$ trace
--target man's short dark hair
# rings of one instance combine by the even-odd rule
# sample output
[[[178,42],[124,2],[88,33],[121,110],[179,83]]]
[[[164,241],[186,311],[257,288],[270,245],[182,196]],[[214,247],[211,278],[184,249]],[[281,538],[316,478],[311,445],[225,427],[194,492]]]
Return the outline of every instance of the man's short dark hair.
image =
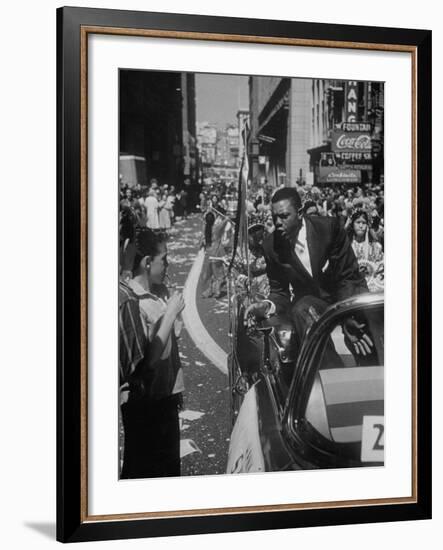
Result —
[[[136,252],[133,264],[133,271],[135,272],[138,268],[141,261],[145,256],[150,256],[152,257],[158,254],[160,245],[161,244],[167,241],[167,235],[160,231],[154,231],[148,227],[138,228],[135,240]]]
[[[299,210],[302,205],[300,196],[295,187],[284,187],[277,190],[273,195],[271,200],[272,204],[284,200],[289,200],[295,209],[295,210]]]

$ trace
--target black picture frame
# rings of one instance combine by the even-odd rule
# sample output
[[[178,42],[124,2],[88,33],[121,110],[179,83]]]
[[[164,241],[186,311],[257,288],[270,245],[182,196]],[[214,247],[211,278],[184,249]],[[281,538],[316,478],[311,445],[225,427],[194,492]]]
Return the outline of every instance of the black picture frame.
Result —
[[[393,28],[355,26],[191,15],[66,7],[57,9],[57,207],[58,211],[57,226],[57,416],[57,540],[67,542],[290,528],[297,527],[428,519],[431,515],[431,201],[431,31]],[[92,27],[107,29],[133,29],[180,33],[206,33],[208,40],[213,35],[226,35],[226,40],[236,40],[232,36],[269,37],[274,40],[297,40],[305,44],[321,41],[325,48],[348,42],[348,47],[370,48],[374,45],[386,45],[386,49],[407,48],[415,57],[415,151],[414,238],[415,272],[413,299],[415,309],[414,336],[417,367],[414,383],[415,392],[414,439],[416,476],[414,501],[396,501],[374,505],[351,505],[247,512],[199,513],[177,517],[153,517],[149,519],[88,519],[87,504],[82,486],[87,478],[82,467],[86,453],[82,430],[85,424],[85,373],[81,366],[87,343],[82,309],[87,301],[86,277],[87,261],[84,248],[85,236],[84,214],[87,202],[87,192],[81,184],[87,164],[84,154],[85,119],[82,115],[82,64],[84,29]]]

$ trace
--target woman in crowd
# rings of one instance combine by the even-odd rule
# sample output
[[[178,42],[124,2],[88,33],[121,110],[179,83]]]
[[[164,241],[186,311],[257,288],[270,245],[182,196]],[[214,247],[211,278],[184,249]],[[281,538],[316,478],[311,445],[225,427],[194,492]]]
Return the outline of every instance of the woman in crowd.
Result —
[[[212,245],[212,233],[213,227],[216,217],[211,205],[211,201],[208,201],[208,205],[207,209],[203,212],[204,216],[204,245],[206,249]]]
[[[217,299],[221,297],[222,293],[222,286],[225,281],[225,272],[224,257],[232,251],[233,224],[229,217],[214,209],[216,216],[215,222],[213,224],[212,229],[211,246],[207,248],[206,263],[203,269],[202,277],[204,290],[202,294],[203,299],[213,296]]]
[[[168,196],[166,192],[164,192],[159,202],[159,225],[160,229],[168,231],[171,227],[170,209],[168,201]]]
[[[382,290],[384,278],[383,251],[382,245],[375,239],[373,233],[370,228],[370,222],[368,214],[365,210],[358,209],[351,217],[348,229],[348,234],[356,257],[359,264],[360,270],[364,272],[368,287],[372,291]]]
[[[261,194],[257,194],[253,204],[256,211],[259,211],[260,207],[262,207],[263,203],[263,195]]]
[[[139,300],[141,316],[150,345],[149,368],[138,396],[131,394],[128,402],[121,406],[125,427],[125,456],[122,477],[142,478],[180,475],[180,447],[178,411],[182,404],[183,378],[176,338],[175,327],[177,319],[184,307],[183,295],[175,291],[170,298],[164,282],[168,263],[166,241],[165,235],[145,228],[138,232],[136,239],[136,251],[133,267],[133,278],[128,284]]]
[[[174,209],[175,209],[176,194],[175,187],[171,186],[168,192],[167,198],[166,207],[169,213],[171,223],[171,227],[174,223],[175,219],[175,213]]]
[[[143,203],[137,202],[135,206],[134,207],[134,211],[137,219],[136,223],[137,227],[146,227],[147,221],[146,209]]]
[[[158,207],[159,207],[158,201],[156,195],[156,191],[151,188],[145,201],[146,214],[147,218],[147,227],[151,229],[159,229]]]
[[[189,193],[186,188],[183,188],[180,193],[180,197],[179,199],[181,210],[181,214],[183,219],[187,219],[188,215],[189,205]]]

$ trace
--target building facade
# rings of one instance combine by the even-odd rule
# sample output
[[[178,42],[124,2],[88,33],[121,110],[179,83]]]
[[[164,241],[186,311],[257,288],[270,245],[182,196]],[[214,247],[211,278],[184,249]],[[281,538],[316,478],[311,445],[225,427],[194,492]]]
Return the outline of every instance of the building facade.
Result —
[[[308,80],[274,77],[254,77],[249,78],[250,102],[250,120],[251,132],[249,146],[252,185],[266,185],[273,188],[283,185],[294,185],[306,180],[309,169],[309,156],[307,152],[310,144],[310,128],[311,100],[309,84]]]
[[[384,182],[384,85],[380,82],[339,81],[334,80],[311,80],[312,103],[311,144],[309,151],[310,166],[315,184],[324,185],[341,183],[358,185],[371,182],[377,184]]]
[[[241,143],[239,125],[229,123],[223,126],[209,122],[201,122],[197,124],[197,140],[202,169],[203,181],[216,180],[230,182],[237,179],[239,169],[241,160],[240,153]]]
[[[383,83],[271,77],[254,77],[249,78],[251,132],[248,146],[250,159],[252,186],[275,188],[279,186],[289,186],[311,184],[319,185],[341,183],[354,184],[383,181],[383,118],[384,96]]]
[[[197,141],[201,162],[204,167],[215,163],[216,159],[217,139],[217,125],[206,122],[197,123]]]
[[[133,186],[137,184],[146,185],[153,177],[163,184],[174,185],[179,190],[187,179],[193,187],[197,186],[199,163],[198,158],[196,128],[195,78],[193,73],[122,70],[120,74],[120,96],[119,101],[120,115],[119,142],[121,183]],[[136,158],[138,166],[144,160],[145,181],[134,181],[130,174],[138,174],[142,169],[127,171],[125,165],[130,157]]]

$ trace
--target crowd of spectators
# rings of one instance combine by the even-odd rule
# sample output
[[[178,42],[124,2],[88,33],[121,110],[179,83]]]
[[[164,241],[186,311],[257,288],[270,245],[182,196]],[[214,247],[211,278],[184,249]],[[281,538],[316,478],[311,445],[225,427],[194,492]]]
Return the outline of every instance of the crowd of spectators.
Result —
[[[346,230],[361,270],[364,272],[370,291],[382,290],[384,285],[384,184],[367,183],[356,186],[345,184],[336,184],[329,186],[315,186],[309,185],[295,186],[302,200],[302,212],[304,216],[318,216],[337,217]],[[231,215],[237,208],[238,194],[235,183],[228,185],[218,182],[203,190],[200,195],[200,209],[205,216],[205,241],[211,243],[211,224],[214,212]],[[259,224],[264,226],[265,231],[273,232],[271,208],[271,200],[274,190],[267,188],[260,188],[253,191],[249,189],[245,204],[249,227]]]
[[[167,232],[171,229],[174,223],[177,218],[186,218],[189,213],[189,194],[185,187],[180,190],[176,190],[175,186],[166,184],[161,185],[156,178],[152,178],[148,186],[142,186],[138,184],[132,187],[126,184],[120,185],[120,213],[122,217],[130,217],[135,228],[147,227],[154,230],[160,230]]]

